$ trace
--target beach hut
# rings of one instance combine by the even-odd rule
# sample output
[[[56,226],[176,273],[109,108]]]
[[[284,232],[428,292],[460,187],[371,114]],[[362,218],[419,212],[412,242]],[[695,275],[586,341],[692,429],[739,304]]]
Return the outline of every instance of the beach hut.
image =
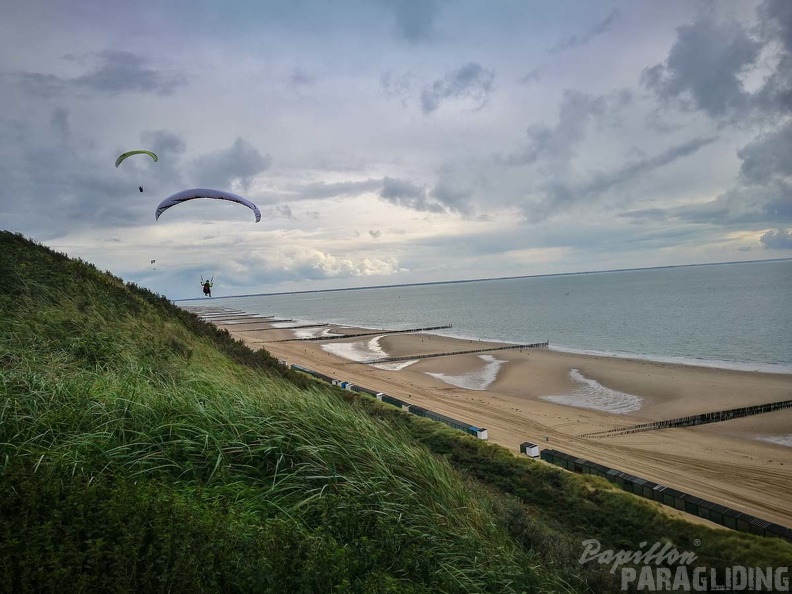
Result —
[[[529,442],[523,442],[520,446],[520,452],[532,458],[535,458],[539,456],[539,449],[537,445]]]

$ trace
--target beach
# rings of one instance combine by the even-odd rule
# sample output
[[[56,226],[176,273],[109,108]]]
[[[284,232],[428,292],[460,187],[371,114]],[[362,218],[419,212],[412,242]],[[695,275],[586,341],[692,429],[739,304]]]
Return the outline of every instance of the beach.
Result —
[[[371,365],[359,361],[391,357],[403,357],[504,347],[504,344],[454,338],[428,333],[379,334],[370,329],[328,326],[290,330],[293,323],[241,316],[232,319],[215,316],[209,319],[254,349],[263,348],[279,359],[391,395],[488,430],[489,440],[517,452],[521,443],[527,441],[594,461],[785,526],[792,526],[792,447],[784,444],[792,441],[792,409],[693,427],[667,429],[607,437],[587,437],[583,435],[639,423],[792,399],[792,376],[560,352],[547,348],[530,348],[463,354]],[[327,335],[373,333],[355,338],[315,341],[292,341],[296,337]]]

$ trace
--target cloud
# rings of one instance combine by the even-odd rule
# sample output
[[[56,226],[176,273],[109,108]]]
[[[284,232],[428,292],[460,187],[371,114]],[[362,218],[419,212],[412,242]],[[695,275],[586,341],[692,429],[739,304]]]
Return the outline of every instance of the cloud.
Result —
[[[141,139],[150,150],[159,156],[164,156],[173,157],[184,153],[186,149],[186,144],[183,138],[173,132],[166,130],[156,130],[152,131],[144,131],[141,135]]]
[[[243,264],[242,268],[254,270],[262,277],[261,282],[269,283],[286,281],[315,280],[334,278],[365,277],[396,274],[404,270],[396,258],[383,258],[369,257],[355,258],[339,257],[321,250],[306,248],[291,248],[272,254],[254,256],[250,261]]]
[[[386,5],[394,12],[398,31],[401,36],[411,42],[425,42],[431,40],[434,34],[435,20],[439,12],[440,4],[439,0],[385,0]]]
[[[69,110],[62,107],[56,107],[53,111],[50,119],[50,123],[53,129],[56,131],[62,142],[70,142],[72,135],[69,119]]]
[[[63,93],[68,86],[68,82],[60,77],[50,74],[46,74],[26,72],[19,72],[14,75],[23,89],[32,95],[44,98],[51,98]]]
[[[471,62],[457,70],[447,73],[444,77],[425,87],[421,93],[421,102],[423,114],[427,115],[437,110],[442,102],[451,99],[470,98],[476,103],[476,109],[484,108],[493,89],[494,72],[486,69],[477,63]]]
[[[750,104],[750,94],[744,89],[741,77],[745,72],[755,65],[762,49],[762,44],[749,36],[748,32],[737,23],[718,23],[706,16],[701,16],[693,24],[677,27],[677,38],[664,63],[645,68],[641,77],[642,83],[662,101],[666,103],[674,101],[688,109],[702,110],[715,119],[741,114]]]
[[[693,154],[717,139],[711,138],[697,138],[670,148],[653,157],[641,158],[609,172],[592,174],[586,181],[572,185],[562,176],[552,178],[543,188],[543,195],[538,203],[527,203],[524,207],[525,216],[534,221],[541,221],[576,204],[594,200],[618,185],[629,183],[652,171],[665,166],[677,160]]]
[[[289,83],[294,87],[301,87],[312,86],[316,82],[317,78],[316,76],[296,66],[289,77]]]
[[[378,195],[383,199],[393,204],[420,211],[439,213],[445,212],[445,208],[437,202],[428,198],[426,188],[401,179],[385,177],[382,182],[382,186]]]
[[[744,183],[751,184],[761,184],[777,177],[792,177],[792,119],[779,128],[758,137],[737,152],[742,161],[740,175]]]
[[[90,56],[90,60],[96,62],[94,69],[89,73],[73,78],[63,78],[50,74],[20,72],[15,75],[22,86],[31,94],[47,98],[61,94],[69,90],[90,90],[108,94],[117,94],[125,92],[153,93],[159,95],[167,95],[186,83],[185,77],[178,73],[163,71],[146,67],[147,60],[131,52],[107,50]],[[74,61],[83,62],[83,60],[70,57]]]
[[[295,222],[297,219],[289,205],[277,205],[269,208],[261,208],[262,219],[274,219],[278,218],[283,219],[287,219]]]
[[[536,68],[531,71],[518,79],[518,82],[522,84],[526,84],[534,82],[538,82],[541,80],[540,69]]]
[[[767,34],[771,37],[777,39],[783,46],[786,52],[792,53],[792,5],[786,0],[765,0],[759,7],[758,12],[762,20],[763,25]]]
[[[526,130],[527,140],[523,147],[500,158],[507,165],[524,165],[532,163],[543,157],[551,157],[569,159],[571,155],[571,148],[584,139],[586,127],[592,119],[604,114],[608,106],[608,99],[604,96],[594,96],[577,91],[566,90],[560,105],[558,122],[555,127],[543,125],[532,125]]]
[[[636,160],[608,173],[601,173],[594,175],[592,179],[585,187],[585,192],[599,194],[616,185],[630,181],[642,175],[693,154],[702,148],[714,142],[717,137],[707,137],[705,138],[696,138],[676,146],[672,147],[653,157]]]
[[[704,203],[684,205],[665,209],[652,209],[648,211],[633,211],[622,215],[640,219],[647,219],[671,221],[678,221],[740,229],[749,228],[766,228],[770,225],[792,224],[792,185],[782,180],[774,180],[773,182],[756,186],[748,186],[738,185],[719,195],[714,199]]]
[[[196,158],[192,167],[194,178],[198,180],[198,184],[210,187],[226,188],[234,182],[240,183],[243,188],[247,189],[255,176],[270,167],[272,159],[269,154],[262,155],[253,145],[241,138],[237,138],[230,148]]]
[[[128,91],[133,91],[166,95],[171,93],[178,87],[185,83],[184,77],[179,74],[160,71],[145,67],[147,60],[130,52],[109,50],[98,54],[99,64],[93,72],[76,78],[71,81],[74,85],[112,94]]]
[[[394,72],[389,71],[381,75],[380,80],[380,86],[385,97],[389,99],[399,99],[405,107],[412,92],[413,79],[413,75],[408,72],[397,76]]]
[[[382,187],[382,180],[378,179],[368,179],[366,180],[331,183],[319,182],[293,187],[292,189],[299,199],[318,199],[335,197],[340,196],[356,196],[362,194],[376,191]]]
[[[559,42],[549,50],[549,54],[556,54],[571,49],[583,46],[587,44],[595,38],[608,31],[619,16],[619,9],[613,9],[606,17],[606,18],[581,35],[574,35]]]
[[[760,239],[761,244],[767,249],[788,249],[792,250],[792,229],[780,229],[778,230],[770,230],[763,234]]]
[[[792,112],[792,7],[787,0],[765,0],[758,8],[760,27],[765,38],[769,45],[775,44],[778,48],[776,69],[767,77],[766,83],[757,95],[757,102],[763,109],[785,114]]]

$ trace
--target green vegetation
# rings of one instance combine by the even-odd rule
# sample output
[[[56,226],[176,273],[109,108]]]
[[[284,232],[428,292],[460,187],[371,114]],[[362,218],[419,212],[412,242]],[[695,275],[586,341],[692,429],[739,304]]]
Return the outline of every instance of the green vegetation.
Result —
[[[696,553],[711,565],[770,565],[792,557],[792,545],[779,541],[700,527],[666,517],[652,504],[619,492],[602,480],[574,475],[527,460],[431,422],[403,414],[365,397],[353,396],[286,370],[265,353],[255,352],[163,298],[13,234],[0,232],[0,477],[0,592],[100,591],[191,592],[618,592],[614,577],[592,564],[580,566],[581,539],[599,538],[605,547],[636,549],[638,541],[659,539],[688,551],[695,537],[704,543]]]

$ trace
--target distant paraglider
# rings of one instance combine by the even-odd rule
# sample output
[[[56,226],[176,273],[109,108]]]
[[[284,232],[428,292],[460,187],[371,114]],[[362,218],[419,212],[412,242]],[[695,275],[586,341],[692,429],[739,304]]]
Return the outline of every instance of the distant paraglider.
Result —
[[[190,189],[175,193],[162,201],[157,207],[154,220],[158,220],[161,214],[168,209],[183,202],[200,198],[204,198],[224,200],[239,203],[251,209],[255,215],[255,221],[259,222],[261,218],[261,214],[257,206],[247,199],[232,193],[228,192],[210,189],[202,189]]]
[[[117,157],[115,163],[115,167],[118,168],[121,163],[130,156],[138,154],[144,154],[150,156],[154,162],[158,162],[158,158],[156,154],[150,151],[142,150],[134,150],[123,153]],[[139,192],[142,193],[143,191],[143,187],[139,185]]]
[[[144,150],[133,150],[121,154],[117,158],[115,162],[116,169],[124,160],[133,155],[140,154],[144,154],[148,155],[156,162],[159,160],[156,154],[150,151]]]

